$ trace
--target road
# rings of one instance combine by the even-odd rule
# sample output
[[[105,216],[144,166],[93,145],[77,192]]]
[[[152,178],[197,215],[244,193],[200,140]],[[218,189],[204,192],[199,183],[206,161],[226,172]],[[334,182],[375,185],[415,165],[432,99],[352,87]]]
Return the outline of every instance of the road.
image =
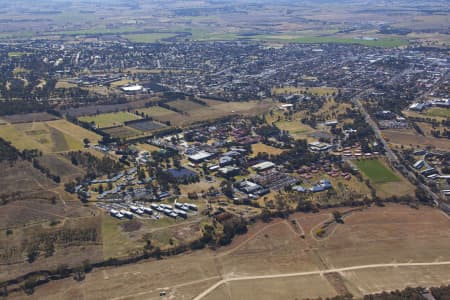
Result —
[[[357,106],[360,111],[363,115],[367,124],[372,128],[377,139],[382,143],[386,153],[386,156],[392,165],[402,165],[396,154],[391,150],[388,144],[384,138],[379,128],[376,123],[371,117],[362,104],[359,99],[366,93],[372,92],[372,89],[368,89],[367,91],[361,92],[354,96],[351,100],[354,105]],[[408,170],[406,166],[403,166],[405,171],[407,172],[407,177],[411,180],[413,184],[427,193],[433,200],[435,205],[438,206],[440,205],[440,198],[426,185],[418,181],[416,176],[413,172]]]
[[[328,269],[326,270],[320,270],[305,272],[290,273],[278,274],[267,275],[251,276],[246,276],[226,278],[221,280],[210,287],[194,298],[192,300],[198,300],[202,299],[213,291],[220,286],[227,283],[235,281],[253,280],[264,279],[273,279],[291,277],[295,277],[317,275],[322,275],[330,273],[352,271],[367,269],[386,268],[391,268],[423,266],[435,266],[450,265],[450,261],[441,261],[443,262],[405,263],[396,263],[376,264],[355,266],[349,267]]]

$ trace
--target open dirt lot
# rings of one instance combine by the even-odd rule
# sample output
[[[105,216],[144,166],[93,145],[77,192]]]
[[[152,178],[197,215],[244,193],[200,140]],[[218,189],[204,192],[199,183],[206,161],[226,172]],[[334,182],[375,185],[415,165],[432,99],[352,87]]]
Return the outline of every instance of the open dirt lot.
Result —
[[[330,297],[337,294],[336,289],[346,288],[358,297],[366,293],[420,285],[437,285],[450,282],[450,256],[448,249],[450,242],[450,219],[440,211],[425,206],[417,210],[405,206],[389,205],[385,207],[374,207],[352,214],[325,239],[317,241],[311,233],[312,229],[331,217],[331,211],[323,211],[318,214],[295,213],[289,219],[296,219],[305,235],[305,239],[292,227],[291,222],[280,220],[252,225],[247,234],[236,238],[232,244],[217,251],[205,250],[156,261],[149,261],[127,266],[97,270],[88,275],[85,281],[77,283],[70,279],[53,282],[37,289],[33,297],[51,299],[72,299],[76,296],[82,299],[159,299],[159,291],[166,291],[169,297],[175,299],[231,299],[258,299],[322,297]],[[22,299],[24,295],[16,294],[10,299]],[[340,276],[328,276],[339,272]],[[337,278],[331,283],[329,278]]]

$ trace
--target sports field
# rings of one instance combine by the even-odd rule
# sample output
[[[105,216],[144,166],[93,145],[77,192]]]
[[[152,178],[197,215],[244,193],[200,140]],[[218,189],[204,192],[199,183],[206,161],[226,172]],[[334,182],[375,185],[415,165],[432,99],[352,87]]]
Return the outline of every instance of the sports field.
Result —
[[[126,112],[118,112],[114,113],[108,113],[90,116],[88,116],[80,117],[79,120],[83,122],[93,122],[96,124],[97,128],[103,128],[121,125],[125,122],[127,121],[136,120],[140,119],[140,117],[134,114],[133,114]]]
[[[395,174],[380,161],[376,159],[374,160],[359,160],[354,162],[364,175],[365,175],[374,183],[382,183],[400,181],[399,177]]]

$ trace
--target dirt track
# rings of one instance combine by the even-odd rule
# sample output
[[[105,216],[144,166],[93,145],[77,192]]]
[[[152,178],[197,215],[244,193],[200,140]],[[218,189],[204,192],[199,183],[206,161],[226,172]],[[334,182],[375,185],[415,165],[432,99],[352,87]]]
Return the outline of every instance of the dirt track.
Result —
[[[450,261],[446,261],[442,262],[416,263],[395,263],[381,264],[365,265],[331,269],[315,271],[294,273],[278,274],[269,275],[251,276],[235,277],[227,278],[223,279],[204,291],[192,300],[199,300],[203,298],[221,285],[229,282],[246,280],[269,279],[281,278],[302,276],[317,275],[322,275],[330,273],[350,271],[365,269],[381,268],[392,267],[396,268],[401,267],[424,266],[450,265]]]

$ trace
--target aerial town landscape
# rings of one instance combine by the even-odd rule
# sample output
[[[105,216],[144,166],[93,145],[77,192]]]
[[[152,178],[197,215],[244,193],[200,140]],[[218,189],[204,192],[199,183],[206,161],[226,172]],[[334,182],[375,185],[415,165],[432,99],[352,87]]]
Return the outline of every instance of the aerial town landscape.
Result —
[[[7,299],[250,299],[450,299],[450,3],[445,0],[417,1],[333,0],[303,1],[236,0],[160,1],[0,0],[0,297]]]

